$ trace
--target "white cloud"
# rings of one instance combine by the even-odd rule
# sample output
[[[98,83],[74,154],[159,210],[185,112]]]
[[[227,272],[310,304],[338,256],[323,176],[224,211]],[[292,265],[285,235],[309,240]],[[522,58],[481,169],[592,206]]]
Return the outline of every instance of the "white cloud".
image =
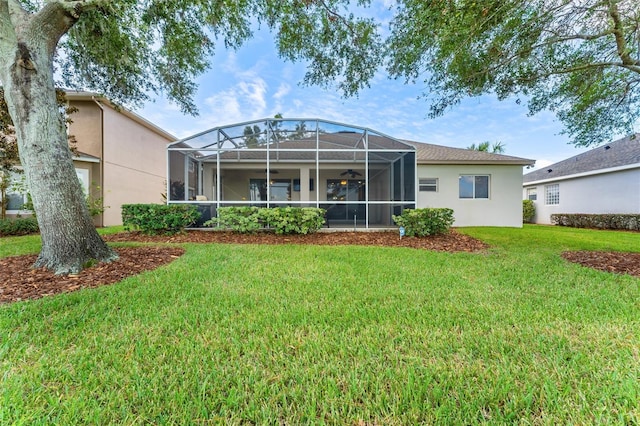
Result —
[[[209,128],[215,127],[226,124],[230,124],[264,117],[265,112],[267,108],[267,102],[266,97],[268,89],[267,83],[261,78],[247,74],[250,78],[246,80],[240,81],[230,88],[207,97],[204,102],[206,108],[202,108],[201,114],[201,118],[198,120],[203,130]]]
[[[273,96],[273,98],[279,100],[283,98],[285,96],[290,93],[291,89],[290,85],[285,83],[281,83],[276,92]]]

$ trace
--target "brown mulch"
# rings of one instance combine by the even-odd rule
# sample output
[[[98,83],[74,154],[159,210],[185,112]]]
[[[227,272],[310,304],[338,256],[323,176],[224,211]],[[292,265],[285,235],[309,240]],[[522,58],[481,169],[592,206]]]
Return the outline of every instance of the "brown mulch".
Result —
[[[323,245],[350,245],[403,247],[450,252],[473,252],[486,249],[488,245],[469,236],[452,231],[447,234],[422,238],[399,237],[399,233],[393,232],[376,231],[368,232],[321,232],[305,235],[278,235],[267,232],[260,232],[253,234],[239,234],[230,232],[212,231],[188,231],[184,233],[171,236],[147,236],[137,232],[115,234],[103,237],[109,242],[144,242],[167,243],[219,243],[242,244],[263,244],[267,245],[282,244]]]
[[[611,252],[593,251],[568,251],[562,253],[562,257],[571,262],[580,264],[584,266],[607,272],[632,275],[640,278],[640,253]]]
[[[127,277],[151,270],[175,260],[184,253],[184,249],[177,247],[166,247],[142,246],[115,249],[121,257],[116,261],[109,263],[102,263],[87,269],[76,275],[58,276],[43,269],[30,269],[36,258],[35,255],[9,257],[0,259],[0,304],[30,299],[35,299],[45,296],[116,283]],[[390,246],[450,252],[477,252],[488,248],[487,244],[466,235],[453,231],[444,235],[421,238],[400,237],[395,232],[324,232],[307,235],[280,236],[269,233],[260,233],[248,235],[214,231],[189,231],[175,236],[148,236],[135,232],[110,235],[104,237],[107,242],[178,243],[278,244],[337,245]],[[609,272],[626,273],[640,277],[640,253],[574,252],[564,252],[563,257],[569,261]]]
[[[117,248],[120,259],[109,263],[101,263],[87,269],[76,275],[56,275],[42,268],[35,269],[31,268],[37,257],[36,255],[15,256],[0,259],[0,304],[4,303],[37,298],[87,288],[91,288],[116,283],[129,276],[157,268],[178,258],[184,253],[184,249],[180,247],[159,247],[146,246],[140,247]]]

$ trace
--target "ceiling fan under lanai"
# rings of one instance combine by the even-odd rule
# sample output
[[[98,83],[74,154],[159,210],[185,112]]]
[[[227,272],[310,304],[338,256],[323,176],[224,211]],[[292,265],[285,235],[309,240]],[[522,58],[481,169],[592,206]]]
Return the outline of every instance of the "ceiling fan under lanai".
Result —
[[[339,174],[342,176],[348,175],[352,178],[354,178],[357,176],[361,176],[363,175],[359,172],[355,171],[351,169],[349,169]]]

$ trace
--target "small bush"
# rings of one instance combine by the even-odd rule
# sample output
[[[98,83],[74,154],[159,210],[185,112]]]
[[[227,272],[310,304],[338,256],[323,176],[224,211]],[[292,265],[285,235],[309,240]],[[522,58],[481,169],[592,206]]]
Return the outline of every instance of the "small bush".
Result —
[[[174,234],[182,231],[196,221],[200,215],[196,207],[192,205],[180,204],[165,205],[159,204],[127,204],[122,206],[122,217],[125,230],[139,230],[143,233],[151,235],[164,234]]]
[[[264,224],[269,228],[274,230],[276,234],[305,234],[314,233],[324,225],[326,210],[318,208],[279,207],[275,208],[261,209],[260,214]]]
[[[523,200],[523,222],[526,223],[532,223],[536,211],[534,202],[531,200],[526,199],[528,200]]]
[[[406,209],[400,216],[396,215],[392,216],[394,221],[397,225],[405,228],[405,232],[407,236],[424,236],[440,234],[448,232],[454,221],[453,214],[453,210],[448,208],[423,208],[421,209]]]
[[[263,227],[260,215],[260,208],[256,207],[243,206],[241,207],[221,207],[217,209],[217,218],[204,223],[205,226],[211,226],[217,222],[218,226],[225,229],[230,229],[234,232],[245,233],[251,233],[255,232]]]
[[[221,228],[230,229],[234,232],[245,233],[252,233],[264,228],[272,229],[276,234],[306,234],[315,232],[324,225],[324,221],[325,210],[316,208],[281,207],[275,208],[241,207],[222,207],[218,209],[218,218],[205,223],[205,225],[212,225],[217,222]]]
[[[581,228],[609,229],[630,230],[640,230],[640,215],[636,214],[568,214],[560,213],[551,215],[551,223],[561,226]]]
[[[0,220],[0,236],[16,236],[32,234],[39,232],[39,228],[37,220],[35,217],[25,217],[27,218],[4,219]]]

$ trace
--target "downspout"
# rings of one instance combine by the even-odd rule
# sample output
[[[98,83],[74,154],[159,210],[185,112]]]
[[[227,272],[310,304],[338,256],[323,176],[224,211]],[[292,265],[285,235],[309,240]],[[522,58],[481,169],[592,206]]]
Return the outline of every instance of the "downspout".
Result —
[[[100,198],[104,201],[104,136],[104,106],[94,97],[96,96],[91,96],[91,98],[95,104],[99,107],[100,111],[100,159],[99,168],[100,188],[99,190],[100,194]],[[101,213],[100,218],[100,226],[104,226],[104,213]]]

